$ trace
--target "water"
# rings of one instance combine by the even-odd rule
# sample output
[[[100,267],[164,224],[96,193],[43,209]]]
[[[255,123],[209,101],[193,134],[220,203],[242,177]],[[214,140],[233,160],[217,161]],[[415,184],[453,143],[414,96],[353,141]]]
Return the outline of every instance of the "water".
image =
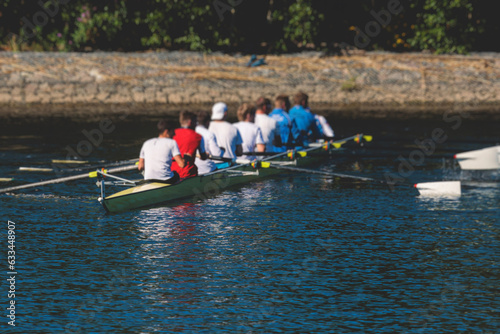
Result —
[[[493,145],[500,142],[500,136],[495,125],[469,122],[457,131],[446,127],[448,139],[442,144],[393,191],[381,184],[302,174],[289,174],[226,190],[219,194],[197,202],[185,200],[163,206],[111,215],[107,215],[97,202],[98,188],[88,179],[0,196],[4,235],[3,250],[7,253],[7,220],[16,223],[16,327],[7,326],[7,263],[3,265],[3,329],[23,333],[142,333],[165,332],[200,333],[306,333],[499,333],[499,311],[500,185],[496,174],[472,175],[461,173],[449,159],[454,153]],[[345,120],[334,125],[339,136],[348,136],[360,131],[374,135],[374,141],[362,148],[351,148],[336,158],[328,160],[317,169],[384,179],[384,173],[397,173],[401,157],[408,159],[415,148],[414,138],[429,139],[433,129],[443,124],[435,122],[356,122]],[[50,159],[65,158],[68,145],[75,149],[85,137],[80,131],[96,129],[95,123],[60,122],[56,128],[12,125],[4,130],[0,142],[0,177],[15,177],[19,183],[38,181],[55,175],[18,172],[20,166],[50,167]],[[116,130],[108,135],[85,158],[93,161],[130,159],[136,156],[144,139],[149,138],[152,121],[132,122],[116,123]],[[462,197],[422,198],[409,185],[416,182],[466,178]]]

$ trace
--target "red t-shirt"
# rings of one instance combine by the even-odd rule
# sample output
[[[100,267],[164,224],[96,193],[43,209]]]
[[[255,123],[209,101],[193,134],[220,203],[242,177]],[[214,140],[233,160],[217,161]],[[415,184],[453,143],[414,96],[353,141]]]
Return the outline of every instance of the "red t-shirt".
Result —
[[[202,138],[203,137],[194,131],[195,130],[184,128],[180,128],[175,130],[175,134],[173,138],[177,143],[180,152],[182,157],[186,154],[191,155],[192,159],[188,159],[184,168],[180,168],[175,160],[173,162],[171,168],[172,171],[175,171],[179,174],[180,178],[186,178],[196,176],[198,175],[198,171],[197,167],[194,163],[195,155],[196,151],[200,145]]]

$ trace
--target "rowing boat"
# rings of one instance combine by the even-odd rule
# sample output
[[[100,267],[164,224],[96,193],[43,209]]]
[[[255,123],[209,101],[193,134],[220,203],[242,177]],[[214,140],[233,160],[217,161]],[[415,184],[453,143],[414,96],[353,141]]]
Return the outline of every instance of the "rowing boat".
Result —
[[[204,198],[208,195],[218,194],[222,190],[228,187],[253,181],[281,173],[281,169],[271,168],[260,168],[256,165],[251,163],[246,163],[218,170],[211,173],[182,180],[179,182],[171,185],[157,182],[153,182],[134,186],[109,196],[105,196],[103,189],[105,184],[101,179],[101,196],[98,200],[108,212],[113,213],[155,205],[179,199],[191,197],[200,198]],[[288,156],[288,154],[279,154],[263,160],[271,161],[275,164],[298,166],[302,166],[309,165],[322,159],[319,157],[305,157],[299,156],[292,160]],[[313,151],[321,151],[322,147],[314,147]]]
[[[101,187],[101,197],[98,199],[107,212],[114,213],[151,206],[179,199],[193,197],[197,199],[202,199],[209,195],[217,194],[225,188],[250,182],[274,175],[282,173],[282,170],[272,166],[302,166],[311,165],[319,162],[333,150],[339,149],[339,143],[343,144],[349,140],[361,141],[364,135],[357,135],[332,143],[327,142],[310,144],[308,148],[298,151],[291,151],[277,154],[264,159],[259,163],[249,162],[222,169],[206,174],[182,180],[172,185],[158,182],[154,182],[137,185],[135,182],[120,178],[116,178],[123,185],[130,184],[129,188],[108,196],[105,195],[104,187],[107,183],[101,177],[97,184]],[[112,176],[105,173],[97,171],[98,176]],[[268,163],[264,169],[262,162]]]

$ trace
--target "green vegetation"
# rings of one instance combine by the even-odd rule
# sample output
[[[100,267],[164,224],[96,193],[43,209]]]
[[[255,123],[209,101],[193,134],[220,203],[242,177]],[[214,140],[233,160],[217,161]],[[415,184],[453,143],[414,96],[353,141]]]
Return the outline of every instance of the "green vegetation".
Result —
[[[0,47],[6,50],[44,50],[77,51],[111,50],[128,51],[156,49],[264,53],[294,52],[306,49],[314,50],[333,51],[348,45],[361,47],[355,38],[363,37],[362,49],[369,50],[408,51],[429,50],[436,53],[466,53],[472,51],[500,51],[500,45],[496,41],[500,32],[500,24],[487,2],[476,0],[452,0],[444,2],[436,0],[418,0],[410,2],[394,0],[362,0],[340,1],[300,0],[152,0],[134,1],[120,0],[108,1],[86,0],[41,0],[37,2],[22,0],[4,0],[0,6]],[[398,5],[401,11],[390,11]]]
[[[342,91],[351,92],[357,90],[361,89],[360,88],[357,84],[356,81],[356,77],[351,77],[351,78],[343,83],[342,82],[341,89]]]
[[[432,49],[439,53],[465,53],[472,49],[475,38],[484,32],[485,22],[484,18],[478,17],[474,10],[474,1],[460,0],[443,1],[431,0],[421,1],[423,6],[416,1],[411,7],[418,8],[417,18],[418,18],[415,32],[409,40],[409,44],[416,49]]]

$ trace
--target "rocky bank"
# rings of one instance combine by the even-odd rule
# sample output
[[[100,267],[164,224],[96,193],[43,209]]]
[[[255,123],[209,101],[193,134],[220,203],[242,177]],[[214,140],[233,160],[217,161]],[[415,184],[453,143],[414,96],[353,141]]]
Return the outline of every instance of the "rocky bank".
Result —
[[[459,112],[468,111],[473,118],[500,119],[500,54],[480,54],[465,56],[419,54],[364,53],[336,56],[329,56],[319,53],[308,53],[280,56],[266,56],[266,65],[255,67],[245,66],[250,57],[186,52],[108,53],[17,53],[1,52],[0,57],[0,118],[16,118],[30,116],[63,116],[75,118],[84,118],[97,115],[126,112],[139,115],[178,111],[183,108],[209,108],[214,102],[224,101],[233,106],[242,102],[251,101],[262,95],[273,97],[281,93],[292,94],[300,90],[309,94],[312,108],[323,114],[350,117],[382,117],[415,118],[435,117],[447,111]]]

